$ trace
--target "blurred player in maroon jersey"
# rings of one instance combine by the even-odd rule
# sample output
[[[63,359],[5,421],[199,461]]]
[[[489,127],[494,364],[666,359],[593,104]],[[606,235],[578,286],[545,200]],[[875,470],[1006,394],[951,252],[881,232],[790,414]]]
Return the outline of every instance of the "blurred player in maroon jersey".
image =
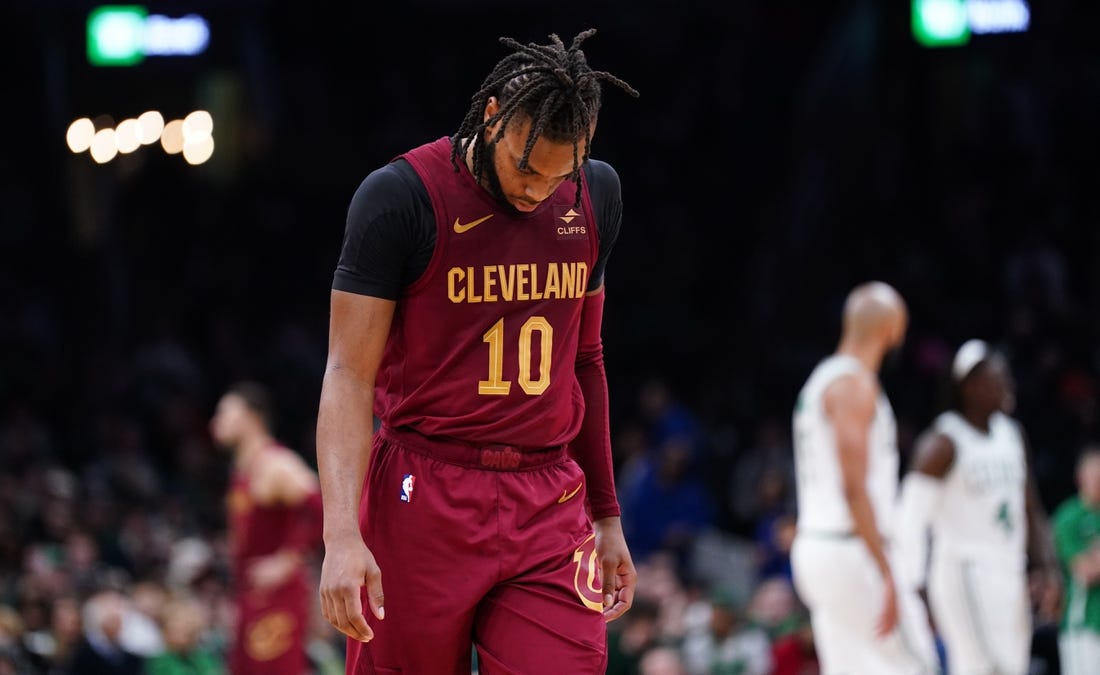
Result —
[[[227,502],[229,529],[238,616],[229,664],[232,675],[302,675],[308,672],[305,644],[310,618],[310,596],[305,565],[308,555],[320,546],[321,506],[317,476],[296,452],[279,444],[271,435],[271,398],[260,384],[245,382],[233,386],[221,398],[210,426],[215,441],[233,451],[233,467]]]
[[[567,45],[553,35],[548,45],[500,39],[513,52],[498,62],[475,95],[458,132],[408,151],[367,176],[351,200],[344,242],[331,296],[329,357],[320,402],[317,442],[325,515],[325,553],[320,586],[323,614],[349,638],[347,673],[469,673],[473,645],[481,673],[604,673],[606,658],[606,622],[621,616],[631,605],[636,574],[620,525],[610,450],[607,389],[601,341],[605,264],[620,227],[622,205],[618,175],[609,164],[588,158],[604,82],[638,95],[616,76],[589,68],[580,44],[595,31],[585,31]],[[374,434],[372,410],[382,425]]]

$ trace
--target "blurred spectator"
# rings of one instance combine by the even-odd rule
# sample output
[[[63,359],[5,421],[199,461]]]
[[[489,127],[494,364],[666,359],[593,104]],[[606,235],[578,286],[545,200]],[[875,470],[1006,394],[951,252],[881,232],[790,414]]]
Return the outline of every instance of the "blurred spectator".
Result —
[[[205,634],[212,618],[208,609],[193,597],[183,596],[172,599],[164,605],[160,620],[165,642],[165,651],[146,662],[145,675],[222,675],[226,672],[223,657],[205,643]]]
[[[321,617],[321,621],[313,621],[315,628],[306,648],[309,661],[315,670],[317,675],[345,675],[345,653],[346,641],[343,635],[337,631]]]
[[[688,675],[679,651],[673,646],[664,645],[652,648],[643,655],[640,661],[637,672],[640,675]]]
[[[643,560],[656,551],[662,550],[676,553],[682,566],[695,536],[702,531],[714,526],[715,514],[712,495],[699,473],[700,466],[691,439],[685,436],[674,435],[668,437],[647,456],[647,460],[627,482],[618,486],[619,495],[623,513],[623,527],[633,558]]]
[[[748,621],[743,608],[727,593],[716,591],[710,599],[710,616],[705,628],[689,633],[685,638],[683,646],[684,659],[689,675],[770,675],[772,668],[771,645],[765,632]]]
[[[127,614],[131,611],[127,598],[116,590],[104,590],[96,593],[84,602],[82,613],[84,629],[83,638],[76,650],[67,672],[71,675],[141,675],[143,662],[141,657],[126,650],[122,643],[122,636]]]
[[[187,589],[191,587],[212,571],[214,560],[214,553],[212,545],[200,537],[191,536],[181,538],[172,545],[171,552],[166,570],[165,581],[169,589],[178,591]]]
[[[666,382],[659,378],[652,378],[642,385],[639,395],[639,406],[646,424],[648,444],[652,447],[659,447],[669,440],[674,438],[685,444],[690,454],[694,455],[703,438],[703,429],[692,409],[675,397]]]
[[[752,623],[765,631],[772,646],[773,668],[772,675],[816,675],[819,669],[817,661],[809,615],[804,606],[799,601],[789,577],[778,576],[765,579],[759,583],[752,597],[748,610],[748,615]]]
[[[818,675],[820,668],[813,640],[813,632],[808,614],[800,613],[789,631],[777,635],[774,640],[772,651],[774,665],[772,675]]]
[[[659,616],[661,607],[655,602],[643,597],[635,600],[630,611],[619,620],[608,625],[608,664],[605,675],[633,675],[639,671],[641,661],[647,652],[658,645],[660,638]]]
[[[65,594],[52,599],[50,606],[46,613],[48,616],[47,623],[27,629],[22,638],[25,650],[34,672],[47,673],[60,673],[68,666],[83,638],[83,630],[80,601],[74,596]],[[34,617],[37,613],[24,610],[23,617]]]
[[[160,623],[169,594],[159,582],[148,580],[143,580],[130,585],[125,591],[130,600],[129,609],[125,616],[121,638],[121,644],[128,651],[144,658],[152,657],[163,652],[165,648],[165,642],[160,627]]]
[[[657,624],[658,638],[663,642],[678,642],[686,633],[689,620],[688,613],[696,599],[686,586],[682,579],[674,556],[668,552],[659,552],[636,564],[638,575],[638,583],[635,601],[649,602],[658,607]]]
[[[804,610],[795,593],[791,581],[784,577],[773,577],[763,581],[756,586],[746,611],[748,620],[755,626],[764,630],[771,640],[790,632],[804,619]]]
[[[613,442],[614,465],[617,485],[622,485],[635,482],[639,473],[644,471],[649,461],[648,457],[650,448],[646,429],[643,424],[633,419],[629,419],[620,424]]]
[[[1091,445],[1082,450],[1077,469],[1078,494],[1068,499],[1058,507],[1053,518],[1056,547],[1067,577],[1065,607],[1060,638],[1060,662],[1063,675],[1096,675],[1100,670],[1100,446]]]
[[[14,608],[4,605],[0,605],[0,674],[10,674],[14,675],[31,672],[31,663],[25,651],[23,643],[23,623],[18,613]]]
[[[755,531],[754,538],[759,542],[770,540],[773,521],[781,516],[792,513],[794,508],[793,479],[793,452],[789,437],[788,424],[783,424],[776,418],[769,418],[761,421],[756,430],[755,443],[737,458],[730,479],[730,507],[737,523],[748,532]]]
[[[758,557],[757,579],[762,580],[780,576],[788,581],[792,580],[790,553],[796,531],[796,519],[792,513],[782,513],[761,521],[757,528],[756,538]]]

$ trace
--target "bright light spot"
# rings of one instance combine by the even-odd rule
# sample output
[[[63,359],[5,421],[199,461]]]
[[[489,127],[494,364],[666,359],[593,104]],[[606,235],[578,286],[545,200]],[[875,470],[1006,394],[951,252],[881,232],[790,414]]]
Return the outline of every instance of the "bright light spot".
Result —
[[[956,0],[925,0],[920,9],[923,22],[930,34],[937,37],[953,37],[965,32],[967,24],[966,6]]]
[[[82,153],[90,148],[95,133],[95,129],[94,124],[90,118],[79,118],[71,123],[66,133],[66,142],[70,150],[74,153]]]
[[[185,143],[195,143],[212,134],[213,122],[210,113],[204,110],[198,110],[189,114],[184,118],[183,125],[183,135]]]
[[[994,33],[1027,32],[1030,22],[1030,12],[1028,4],[1022,0],[968,0],[967,5],[969,23],[973,32],[977,34]]]
[[[92,12],[89,16],[87,28],[88,38],[88,55],[90,62],[96,65],[131,65],[143,60],[142,48],[145,16],[145,8],[137,6],[103,6]]]
[[[169,122],[165,125],[160,139],[162,146],[166,153],[171,154],[176,154],[181,152],[184,144],[183,127],[183,120],[176,119]]]
[[[160,137],[164,129],[164,119],[160,112],[156,111],[147,111],[138,117],[137,121],[140,128],[139,134],[140,142],[144,145],[148,145],[156,142]]]
[[[132,152],[141,146],[140,133],[140,127],[137,119],[130,118],[122,121],[116,129],[116,144],[120,153],[127,154]]]
[[[94,161],[101,164],[108,162],[115,157],[118,151],[115,130],[110,128],[102,129],[95,133],[90,146],[90,152]]]
[[[194,143],[189,141],[185,143],[182,150],[184,158],[189,164],[196,165],[206,162],[212,155],[214,148],[214,141],[211,135],[206,135]]]
[[[194,55],[202,53],[207,48],[210,38],[209,24],[200,16],[191,14],[175,19],[155,14],[147,17],[145,21],[144,50],[145,55]]]

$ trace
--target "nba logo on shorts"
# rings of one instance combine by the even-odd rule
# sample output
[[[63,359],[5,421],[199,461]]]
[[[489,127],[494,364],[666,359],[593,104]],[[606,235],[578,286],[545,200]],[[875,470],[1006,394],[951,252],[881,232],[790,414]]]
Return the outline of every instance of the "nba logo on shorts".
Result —
[[[412,495],[414,490],[415,476],[411,474],[405,474],[402,481],[400,499],[404,502],[411,502]]]

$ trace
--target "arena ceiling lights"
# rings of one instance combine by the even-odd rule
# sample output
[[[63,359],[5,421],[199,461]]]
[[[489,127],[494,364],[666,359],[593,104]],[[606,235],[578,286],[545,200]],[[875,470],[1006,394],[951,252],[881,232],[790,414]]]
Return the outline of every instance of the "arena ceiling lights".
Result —
[[[912,0],[912,32],[917,42],[926,47],[943,47],[964,45],[969,42],[971,35],[1026,32],[1030,25],[1030,8],[1026,0]]]
[[[91,11],[87,20],[87,56],[89,63],[95,66],[131,66],[139,64],[148,56],[193,56],[203,53],[209,45],[210,35],[209,23],[199,15],[191,14],[178,18],[172,18],[159,14],[149,14],[146,7],[138,5],[104,5]]]
[[[115,126],[108,116],[98,117],[99,123],[87,117],[77,118],[67,128],[65,140],[69,150],[75,154],[87,152],[96,164],[106,164],[119,155],[129,154],[145,146],[151,146],[158,143],[165,153],[170,155],[181,154],[186,162],[191,165],[204,164],[214,152],[213,119],[209,112],[204,110],[193,111],[181,119],[175,119],[166,122],[159,111],[149,110],[134,118],[126,118]]]

